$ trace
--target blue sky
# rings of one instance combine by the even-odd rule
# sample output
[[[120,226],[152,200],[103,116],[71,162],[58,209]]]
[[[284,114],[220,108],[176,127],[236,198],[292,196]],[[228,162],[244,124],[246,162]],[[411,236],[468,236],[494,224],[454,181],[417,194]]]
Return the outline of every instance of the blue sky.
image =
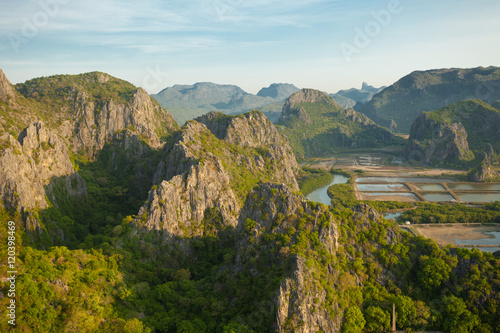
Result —
[[[252,93],[274,82],[292,83],[300,87],[314,88],[329,92],[360,86],[363,81],[376,86],[388,85],[414,70],[454,67],[500,66],[500,0],[465,1],[461,0],[273,0],[174,0],[170,1],[150,0],[141,1],[117,0],[0,0],[0,67],[14,84],[31,78],[56,74],[74,74],[98,70],[129,81],[154,93],[168,86],[206,81],[222,84],[235,84]]]

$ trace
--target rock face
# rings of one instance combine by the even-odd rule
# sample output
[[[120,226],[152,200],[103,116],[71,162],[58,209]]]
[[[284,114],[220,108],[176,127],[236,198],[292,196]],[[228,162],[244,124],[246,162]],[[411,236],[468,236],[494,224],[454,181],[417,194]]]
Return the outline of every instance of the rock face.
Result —
[[[40,233],[43,227],[38,218],[38,212],[52,206],[59,207],[56,194],[76,198],[85,198],[87,194],[86,184],[74,168],[70,155],[81,155],[91,160],[95,158],[110,141],[119,142],[114,148],[124,152],[121,157],[127,156],[129,162],[142,156],[149,148],[140,142],[139,138],[154,148],[161,148],[160,137],[176,130],[178,126],[170,115],[164,110],[142,89],[103,73],[96,72],[78,75],[62,75],[31,80],[13,87],[0,69],[0,100],[10,102],[0,117],[0,197],[5,208],[20,211],[26,222],[28,231]],[[118,157],[112,155],[111,162],[118,172]]]
[[[160,106],[152,101],[150,97],[143,89],[139,88],[133,96],[133,100],[127,104],[117,104],[112,100],[97,104],[91,100],[88,94],[80,91],[75,94],[74,106],[74,110],[77,120],[75,126],[72,122],[68,121],[62,126],[64,132],[73,132],[72,144],[74,145],[76,150],[83,149],[92,157],[101,150],[106,142],[109,142],[116,132],[125,129],[129,129],[138,135],[145,138],[150,147],[157,148],[161,146],[160,139],[157,134],[157,123],[163,123],[166,127],[166,131],[172,131],[178,128],[172,116],[162,110]]]
[[[246,195],[244,188],[249,190],[261,180],[287,184],[294,190],[299,190],[295,175],[299,168],[292,152],[285,139],[261,112],[251,112],[244,115],[233,117],[216,113],[212,113],[193,121],[188,122],[174,140],[174,144],[167,148],[166,159],[159,164],[154,180],[157,185],[150,191],[148,201],[141,209],[134,224],[138,229],[149,231],[161,231],[167,240],[174,236],[191,237],[203,234],[202,223],[207,209],[217,209],[221,216],[223,225],[236,227],[239,214]],[[241,169],[247,172],[241,175]]]
[[[13,98],[15,95],[14,89],[2,70],[0,68],[0,101],[7,102],[9,98]]]
[[[459,163],[473,160],[475,156],[482,156],[487,147],[491,150],[498,150],[500,146],[499,140],[500,136],[500,111],[478,100],[469,100],[450,105],[442,109],[430,112],[423,112],[417,119],[412,126],[406,153],[408,159],[429,164],[436,164],[444,162]]]
[[[467,132],[461,123],[455,123],[443,126],[429,118],[424,112],[414,123],[412,127],[407,150],[407,159],[422,162],[426,164],[435,164],[447,160],[451,161],[462,160],[469,160],[473,158],[473,154],[469,149],[469,145],[467,139]],[[420,142],[425,141],[425,143]]]
[[[209,130],[218,138],[236,146],[255,148],[261,148],[266,147],[268,150],[268,156],[274,161],[280,161],[282,166],[281,170],[276,171],[281,174],[277,177],[284,179],[284,183],[293,184],[291,188],[298,189],[295,176],[299,171],[299,166],[293,153],[288,141],[265,116],[265,115],[258,111],[253,111],[236,117],[225,116],[220,113],[213,112],[196,119],[200,122],[206,125]]]
[[[483,158],[481,163],[469,174],[470,181],[480,182],[493,181],[499,178],[500,174],[496,171],[492,164],[492,160],[494,155],[493,147],[489,144],[487,148],[483,154]]]
[[[60,138],[45,126],[43,122],[37,122],[27,127],[19,136],[18,141],[9,134],[3,134],[0,138],[3,148],[0,158],[0,195],[6,208],[18,210],[26,216],[33,209],[44,209],[51,203],[58,205],[52,193],[54,179],[62,179],[63,188],[69,196],[86,197],[86,184],[73,167],[66,146]],[[35,228],[40,232],[40,224],[31,219],[34,226],[27,226],[28,232]]]
[[[326,223],[313,222],[311,232],[317,232],[320,241],[329,254],[334,254],[337,250],[338,233],[337,227],[326,207],[319,206],[315,208],[310,207],[303,196],[294,194],[287,186],[265,183],[252,191],[240,215],[238,230],[243,234],[248,233],[239,240],[235,265],[230,269],[234,272],[241,272],[248,261],[245,253],[254,248],[263,254],[267,249],[264,240],[266,234],[285,234],[293,227],[297,227],[296,223],[304,213],[316,218],[316,222],[323,218]],[[327,295],[324,289],[314,284],[310,283],[313,279],[313,271],[305,265],[306,258],[299,255],[294,255],[290,258],[291,264],[290,270],[279,286],[277,295],[274,302],[276,306],[276,316],[273,329],[278,332],[316,332],[320,330],[324,332],[337,332],[340,328],[340,318],[332,318],[326,308],[320,305],[325,304]],[[251,231],[245,223],[249,219],[256,222]],[[256,276],[260,274],[259,269],[251,269],[252,275]],[[280,215],[287,218],[280,220]]]

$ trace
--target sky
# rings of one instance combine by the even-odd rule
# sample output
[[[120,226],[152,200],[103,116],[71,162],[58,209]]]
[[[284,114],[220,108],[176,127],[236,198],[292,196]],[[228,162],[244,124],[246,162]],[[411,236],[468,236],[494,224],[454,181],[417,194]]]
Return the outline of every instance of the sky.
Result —
[[[332,93],[353,87],[360,88],[363,81],[375,86],[389,85],[415,70],[457,67],[500,66],[500,1],[496,0],[281,0],[83,0],[0,0],[0,67],[13,84],[37,77],[59,74],[76,74],[94,71],[105,72],[144,88],[150,93],[156,93],[169,86],[202,82],[237,85],[252,94],[273,83],[291,83],[300,88],[313,88]]]

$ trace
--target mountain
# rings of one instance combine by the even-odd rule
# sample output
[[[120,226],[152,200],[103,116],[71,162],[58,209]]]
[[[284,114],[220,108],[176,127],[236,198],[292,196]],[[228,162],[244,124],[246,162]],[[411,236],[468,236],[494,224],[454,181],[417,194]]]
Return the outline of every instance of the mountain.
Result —
[[[480,67],[469,69],[460,69],[456,68],[421,71],[416,71],[404,77],[386,89],[374,96],[372,100],[356,109],[382,126],[389,127],[394,131],[402,133],[409,133],[412,124],[422,111],[432,111],[463,100],[478,98],[487,103],[492,103],[500,99],[500,67]]]
[[[235,116],[212,111],[181,126],[142,89],[100,72],[34,79],[13,87],[0,70],[0,220],[0,240],[10,246],[0,246],[0,257],[13,258],[0,266],[1,284],[0,310],[9,320],[0,320],[0,332],[16,330],[27,332],[331,332],[388,331],[394,305],[399,329],[498,332],[500,318],[496,308],[500,287],[497,258],[492,254],[449,247],[441,248],[433,241],[402,230],[365,203],[332,193],[332,206],[309,201],[301,194],[296,175],[302,173],[287,138],[258,110]],[[341,109],[329,95],[306,89],[288,99],[283,118],[291,124],[297,123],[294,112],[310,120],[333,118],[341,122],[344,113],[378,131],[365,116]],[[498,205],[491,204],[483,212],[498,212]],[[337,184],[344,190],[353,185]]]
[[[284,100],[286,99],[294,93],[301,89],[291,84],[286,84],[282,83],[278,84],[277,83],[273,83],[267,88],[262,88],[257,94],[257,96],[264,97],[271,97],[280,100]]]
[[[303,89],[288,98],[284,106],[278,124],[281,132],[287,136],[296,155],[301,158],[323,155],[347,148],[370,148],[391,145],[402,145],[404,140],[393,135],[386,129],[379,126],[362,114],[350,109],[345,109],[338,105],[333,98],[319,91],[310,89]]]
[[[437,164],[450,163],[467,165],[480,163],[485,153],[490,157],[500,153],[500,111],[477,99],[463,101],[450,105],[436,111],[424,112],[416,119],[411,128],[409,141],[407,149],[407,159],[418,161],[428,164]]]
[[[0,72],[0,120],[0,146],[2,150],[0,157],[0,196],[6,209],[11,209],[20,213],[26,220],[26,227],[32,237],[40,236],[43,229],[47,228],[37,211],[55,205],[62,205],[56,197],[64,201],[64,196],[86,198],[88,189],[84,180],[78,172],[78,161],[93,161],[110,143],[123,140],[131,151],[137,146],[142,146],[140,140],[150,147],[160,148],[165,140],[178,126],[172,116],[168,113],[142,89],[103,73],[94,72],[80,75],[61,75],[31,80],[13,87],[5,76]]]
[[[386,88],[385,86],[378,88],[369,85],[363,81],[361,89],[352,88],[347,90],[341,90],[334,94],[330,94],[342,107],[347,108],[354,108],[357,104],[361,105],[371,100],[375,94],[381,91]]]
[[[238,87],[233,85],[220,85],[212,83],[197,83],[193,85],[177,85],[167,88],[152,96],[166,109],[173,114],[176,120],[183,125],[187,120],[192,119],[211,111],[220,111],[227,114],[240,114],[255,109],[259,109],[265,113],[271,120],[276,120],[284,100],[299,89],[290,84],[272,84],[270,87],[261,89],[257,95],[249,94]]]

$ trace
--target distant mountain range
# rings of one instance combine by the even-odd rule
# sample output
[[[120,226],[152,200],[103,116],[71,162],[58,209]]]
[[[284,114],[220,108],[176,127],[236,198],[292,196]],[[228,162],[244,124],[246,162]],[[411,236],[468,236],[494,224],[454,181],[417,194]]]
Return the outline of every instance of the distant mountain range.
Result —
[[[365,104],[355,109],[366,115],[380,125],[387,127],[396,132],[408,134],[413,121],[424,111],[436,110],[451,104],[468,99],[479,99],[489,104],[493,104],[500,99],[500,67],[479,67],[470,69],[462,69],[456,68],[421,71],[416,71],[402,78],[392,85],[375,95]]]
[[[152,95],[165,109],[169,111],[180,124],[184,123],[188,120],[198,117],[211,111],[218,111],[228,114],[240,114],[253,109],[258,109],[264,113],[271,121],[276,121],[280,115],[284,100],[300,89],[291,84],[275,83],[268,87],[260,90],[257,95],[251,94],[246,92],[239,87],[234,85],[222,85],[206,82],[190,85],[176,85],[167,88],[156,94]]]
[[[347,90],[341,90],[334,94],[330,94],[331,98],[332,96],[338,104],[345,108],[352,108],[357,105],[361,105],[368,102],[372,99],[375,94],[381,91],[387,87],[383,86],[378,88],[369,85],[364,81],[361,89],[352,88]]]

